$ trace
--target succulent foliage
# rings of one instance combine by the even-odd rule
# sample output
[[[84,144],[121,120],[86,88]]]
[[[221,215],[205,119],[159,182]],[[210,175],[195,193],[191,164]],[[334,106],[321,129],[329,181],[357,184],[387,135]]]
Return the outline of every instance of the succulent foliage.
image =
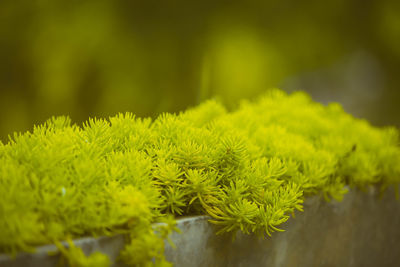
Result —
[[[120,256],[121,261],[133,266],[170,266],[163,256],[164,242],[170,232],[176,230],[175,217],[182,215],[209,215],[212,223],[219,225],[220,233],[231,232],[255,233],[263,237],[280,230],[279,226],[296,210],[302,211],[304,197],[319,194],[328,199],[341,200],[350,187],[365,188],[370,185],[377,185],[384,189],[400,182],[400,154],[398,130],[394,128],[373,128],[367,121],[353,118],[336,103],[325,106],[314,102],[304,93],[287,94],[279,90],[271,90],[254,102],[243,102],[237,110],[229,112],[217,101],[211,100],[179,114],[162,114],[156,120],[136,118],[132,113],[120,114],[108,119],[90,119],[80,127],[71,123],[68,117],[55,117],[23,134],[16,133],[7,144],[0,144],[0,252],[14,254],[20,251],[33,251],[36,246],[48,243],[55,243],[71,266],[109,266],[109,259],[103,254],[94,254],[87,257],[71,242],[68,250],[59,242],[85,236],[125,234],[127,238],[126,245]]]

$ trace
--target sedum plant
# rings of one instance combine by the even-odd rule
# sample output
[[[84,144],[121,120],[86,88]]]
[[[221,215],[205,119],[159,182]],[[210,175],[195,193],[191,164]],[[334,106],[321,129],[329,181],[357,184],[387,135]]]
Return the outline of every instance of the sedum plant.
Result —
[[[384,190],[389,186],[397,187],[400,180],[400,152],[398,131],[394,128],[373,128],[367,121],[353,118],[336,103],[325,106],[314,102],[304,93],[287,94],[279,90],[271,90],[254,102],[244,101],[237,110],[229,112],[218,102],[211,100],[177,115],[164,113],[154,120],[137,118],[132,113],[120,114],[108,119],[90,119],[80,127],[74,124],[66,117],[53,118],[23,134],[16,133],[7,144],[0,144],[0,252],[12,254],[22,251],[34,252],[35,247],[43,244],[54,243],[71,266],[110,266],[107,255],[96,253],[87,257],[70,240],[77,237],[126,234],[126,244],[119,259],[132,266],[170,266],[163,256],[164,242],[170,232],[176,230],[175,218],[184,215],[210,215],[210,222],[220,226],[219,233],[232,232],[255,233],[262,237],[280,230],[279,226],[296,210],[302,211],[303,198],[313,195],[321,195],[328,199],[341,200],[350,187],[365,188],[373,184]],[[69,240],[69,250],[62,246],[61,240]]]

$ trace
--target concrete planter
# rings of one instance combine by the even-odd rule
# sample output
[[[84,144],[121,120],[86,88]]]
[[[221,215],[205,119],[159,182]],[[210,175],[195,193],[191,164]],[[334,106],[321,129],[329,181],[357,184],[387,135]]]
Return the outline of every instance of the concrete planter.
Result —
[[[178,221],[178,225],[183,234],[173,234],[172,239],[178,248],[172,249],[167,243],[166,252],[167,259],[177,266],[267,266],[275,267],[288,266],[302,267],[319,266],[399,266],[400,246],[400,201],[396,200],[393,193],[389,192],[385,193],[383,197],[379,198],[373,187],[367,192],[361,192],[354,190],[346,195],[342,202],[327,202],[317,197],[312,197],[306,200],[303,213],[297,212],[295,218],[291,218],[281,227],[287,231],[280,233],[274,233],[271,238],[260,239],[255,236],[238,233],[234,242],[231,235],[215,235],[217,228],[209,223],[206,216],[202,216],[183,218]],[[15,260],[6,255],[0,255],[0,266],[56,266],[58,261],[58,255],[49,256],[47,252],[56,250],[55,246],[49,245],[38,248],[35,254],[19,254]],[[122,235],[113,237],[87,238],[76,240],[76,244],[82,247],[85,253],[89,254],[96,251],[107,253],[114,262],[124,244]],[[113,266],[123,266],[117,262]]]

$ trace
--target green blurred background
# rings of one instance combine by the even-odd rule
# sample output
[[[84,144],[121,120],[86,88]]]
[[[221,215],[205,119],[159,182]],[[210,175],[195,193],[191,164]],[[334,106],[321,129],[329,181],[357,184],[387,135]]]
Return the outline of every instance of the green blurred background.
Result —
[[[231,108],[242,98],[251,98],[272,87],[279,87],[287,91],[306,90],[316,100],[324,103],[338,101],[355,116],[369,119],[375,125],[400,125],[400,72],[400,1],[384,0],[379,1],[363,0],[289,1],[282,0],[216,1],[207,0],[199,1],[167,0],[163,1],[97,0],[24,0],[0,0],[0,140],[7,140],[7,135],[15,131],[24,131],[54,115],[68,115],[78,124],[90,116],[107,117],[120,112],[131,111],[140,116],[156,116],[163,111],[177,112],[216,95]]]

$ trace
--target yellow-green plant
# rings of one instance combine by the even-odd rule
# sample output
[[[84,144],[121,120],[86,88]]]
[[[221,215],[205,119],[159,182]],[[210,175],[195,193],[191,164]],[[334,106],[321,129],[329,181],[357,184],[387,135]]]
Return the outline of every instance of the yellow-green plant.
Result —
[[[164,113],[154,121],[150,119],[140,119],[129,113],[117,115],[108,119],[90,119],[81,127],[74,125],[65,117],[54,118],[24,134],[15,134],[7,144],[0,144],[0,251],[13,254],[19,251],[33,251],[36,246],[48,243],[55,243],[72,266],[107,266],[110,260],[99,254],[87,257],[73,244],[69,250],[62,248],[60,241],[86,236],[126,234],[127,243],[119,258],[132,266],[168,266],[163,254],[164,242],[170,232],[176,229],[174,216],[204,214],[212,217],[211,222],[220,225],[220,232],[233,232],[256,233],[261,236],[270,235],[296,210],[302,210],[303,197],[318,194],[340,200],[350,187],[364,188],[370,185],[377,185],[384,189],[400,182],[400,152],[398,131],[394,128],[378,129],[344,112],[338,104],[322,105],[314,102],[304,93],[286,94],[279,90],[270,90],[256,102],[243,102],[237,110],[229,112],[218,102],[211,100],[177,115]],[[167,222],[157,225],[158,230],[151,227],[157,222]]]

